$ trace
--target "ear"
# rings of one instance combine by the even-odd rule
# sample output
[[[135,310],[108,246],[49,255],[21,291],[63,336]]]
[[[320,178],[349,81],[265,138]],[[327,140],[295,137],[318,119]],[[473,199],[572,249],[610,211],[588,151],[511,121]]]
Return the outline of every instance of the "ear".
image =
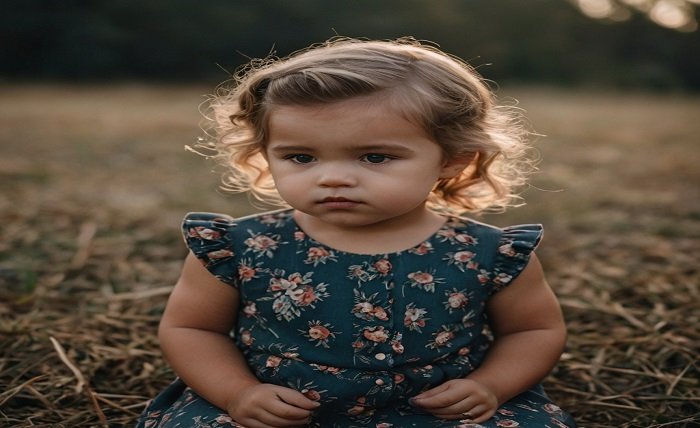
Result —
[[[473,163],[477,156],[477,153],[470,153],[456,156],[450,159],[445,160],[440,173],[439,178],[443,179],[447,179],[452,178],[458,175]]]

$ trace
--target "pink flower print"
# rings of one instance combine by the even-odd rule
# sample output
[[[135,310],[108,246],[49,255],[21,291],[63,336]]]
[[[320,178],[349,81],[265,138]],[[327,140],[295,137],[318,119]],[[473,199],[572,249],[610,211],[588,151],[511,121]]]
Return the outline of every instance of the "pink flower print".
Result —
[[[302,284],[307,283],[310,281],[307,279],[298,272],[296,272],[289,275],[288,280],[293,284]]]
[[[519,423],[513,420],[507,419],[502,420],[496,421],[496,426],[499,427],[520,427]]]
[[[562,411],[560,407],[552,403],[548,403],[543,406],[543,407],[546,412],[552,414],[560,414]]]
[[[250,281],[251,279],[255,278],[257,271],[256,269],[252,267],[245,264],[241,263],[238,268],[238,274],[241,281],[244,282]]]
[[[467,296],[461,292],[453,292],[448,294],[447,307],[450,309],[460,309],[464,307],[468,304],[469,300]]]
[[[333,261],[337,260],[334,253],[330,252],[326,249],[321,247],[310,247],[307,252],[307,257],[304,263],[308,264],[312,264],[316,267],[319,263],[324,264],[329,260]]]
[[[438,333],[434,342],[440,346],[443,346],[448,343],[448,342],[454,338],[454,334],[451,332],[447,331],[443,331],[439,333]]]
[[[425,255],[433,251],[433,248],[431,243],[427,241],[425,241],[410,250],[409,252],[418,255]]]
[[[456,253],[455,253],[453,257],[454,257],[455,261],[461,263],[466,263],[472,260],[472,259],[475,255],[476,254],[470,251],[461,251]]]
[[[381,423],[376,424],[375,428],[393,428],[394,425],[390,423],[383,422]]]
[[[376,319],[383,320],[383,321],[388,319],[388,316],[386,312],[382,307],[376,306],[372,309],[372,313]]]
[[[497,410],[498,413],[505,416],[514,416],[515,413],[507,409],[501,408]]]
[[[472,259],[477,255],[473,252],[469,251],[460,251],[455,253],[447,253],[444,258],[449,265],[455,265],[460,271],[464,272],[468,269],[477,269],[479,264]]]
[[[393,380],[395,384],[399,384],[405,381],[405,375],[399,373],[395,373],[393,376]]]
[[[297,352],[293,352],[290,351],[282,353],[282,356],[287,359],[298,359],[299,353]]]
[[[259,257],[264,255],[270,258],[274,257],[273,256],[273,252],[277,249],[279,244],[278,239],[265,235],[258,234],[252,236],[244,241],[244,243],[248,248],[246,252],[252,251]]]
[[[282,361],[282,357],[272,355],[267,358],[266,363],[266,367],[269,368],[276,368],[280,365]]]
[[[311,321],[308,328],[307,332],[300,331],[311,341],[315,341],[317,346],[322,346],[325,348],[329,348],[328,343],[330,339],[335,338],[335,333],[330,330],[331,324],[323,324],[319,321]]]
[[[374,318],[381,320],[388,320],[388,315],[385,309],[379,305],[375,305],[373,301],[376,300],[377,292],[369,296],[357,289],[353,289],[355,304],[351,311],[356,317],[367,320],[371,320]]]
[[[223,249],[214,251],[207,253],[207,257],[211,260],[215,260],[227,258],[234,256],[233,252],[227,249]]]
[[[318,298],[313,288],[307,285],[304,289],[302,294],[298,296],[296,300],[300,306],[308,306],[313,304]]]
[[[323,340],[327,339],[330,335],[330,329],[329,331],[326,327],[319,325],[315,325],[310,328],[309,327],[308,333],[311,338],[315,340]]]
[[[484,284],[488,282],[490,278],[491,274],[487,271],[483,269],[480,269],[479,272],[478,276],[477,274],[478,281],[482,284]]]
[[[341,371],[341,369],[337,367],[323,365],[313,364],[309,364],[314,367],[319,371],[324,373],[335,374],[339,374]]]
[[[242,343],[246,346],[250,346],[253,344],[254,340],[252,333],[248,330],[244,330],[240,332],[240,337],[241,343]]]
[[[421,332],[421,328],[426,326],[426,320],[425,316],[428,312],[422,308],[417,308],[412,305],[414,304],[409,304],[406,309],[404,319],[404,326],[408,328],[409,330]]]
[[[377,327],[369,327],[364,329],[363,335],[366,339],[376,343],[384,343],[388,338],[388,334],[381,325]]]
[[[287,213],[278,213],[276,214],[268,214],[264,215],[259,218],[259,222],[268,226],[281,227],[284,225],[287,218]]]
[[[365,265],[353,265],[348,268],[348,278],[358,280],[359,283],[370,281],[374,278],[374,275],[367,271]]]
[[[569,425],[565,424],[557,419],[551,418],[551,423],[552,423],[558,427],[561,428],[570,428]]]
[[[371,303],[364,301],[365,302],[360,302],[354,305],[352,312],[357,316],[362,318],[369,319],[373,313],[374,307]]]
[[[233,425],[235,423],[229,415],[221,414],[215,420],[216,423],[221,424],[229,424]]]
[[[512,276],[505,273],[499,273],[493,281],[495,284],[500,285],[504,285],[508,284],[512,280]]]
[[[302,231],[295,231],[294,234],[294,239],[297,241],[302,241],[306,238],[306,234]]]
[[[447,240],[450,240],[454,238],[454,237],[457,233],[455,229],[453,228],[447,228],[449,229],[445,229],[438,231],[437,235],[441,237],[443,242]]]
[[[499,253],[510,257],[514,257],[516,254],[516,252],[512,246],[512,243],[506,243],[508,244],[501,245],[498,249]]]
[[[207,228],[203,226],[196,226],[198,227],[188,228],[188,237],[201,239],[204,240],[220,240],[221,236],[220,232]]]
[[[408,277],[417,283],[423,285],[432,283],[434,278],[431,274],[425,272],[421,272],[420,271],[409,274]]]
[[[270,291],[283,291],[288,289],[292,289],[296,287],[295,283],[287,279],[283,278],[274,278],[270,280]]]
[[[427,272],[419,271],[408,274],[408,279],[407,284],[413,287],[421,289],[428,292],[435,292],[435,285],[443,282],[443,279],[436,279],[431,273]]]
[[[454,236],[454,240],[459,243],[465,245],[475,245],[479,242],[478,241],[477,239],[465,233],[459,233]]]
[[[278,319],[285,319],[287,322],[301,315],[301,312],[307,307],[313,307],[316,302],[321,300],[329,295],[326,290],[327,284],[321,283],[314,286],[311,285],[311,277],[314,272],[308,272],[303,276],[298,273],[294,273],[284,278],[284,270],[276,270],[267,290],[272,293],[272,296],[264,297],[258,300],[274,300],[272,308]]]
[[[404,350],[404,347],[400,340],[392,340],[391,344],[393,352],[397,354],[403,354]]]
[[[436,349],[444,347],[451,347],[452,345],[451,341],[455,336],[454,332],[448,327],[443,325],[441,330],[433,333],[434,338],[432,342],[429,343],[425,346],[431,349]]]
[[[360,340],[354,341],[352,345],[355,350],[356,351],[357,351],[363,348],[366,345]]]
[[[392,268],[392,265],[389,260],[384,259],[380,259],[375,262],[373,266],[374,268],[379,274],[384,276],[390,273]]]
[[[251,301],[247,301],[243,309],[243,312],[245,316],[249,318],[255,316],[257,313],[256,303]]]

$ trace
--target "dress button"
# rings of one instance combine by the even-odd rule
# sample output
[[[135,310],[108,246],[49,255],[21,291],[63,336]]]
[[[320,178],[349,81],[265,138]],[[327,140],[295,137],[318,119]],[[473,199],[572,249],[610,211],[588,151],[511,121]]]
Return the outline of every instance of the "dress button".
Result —
[[[376,379],[375,382],[376,385],[380,386],[384,385],[384,381],[381,379]]]
[[[385,359],[386,357],[387,356],[383,353],[378,353],[374,355],[376,359],[381,361]]]

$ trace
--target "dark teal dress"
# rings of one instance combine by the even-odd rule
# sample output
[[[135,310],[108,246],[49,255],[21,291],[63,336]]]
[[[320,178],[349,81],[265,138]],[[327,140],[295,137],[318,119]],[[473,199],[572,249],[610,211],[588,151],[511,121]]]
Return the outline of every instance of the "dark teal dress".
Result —
[[[236,219],[221,214],[193,213],[184,218],[183,231],[188,247],[218,279],[238,289],[241,301],[234,340],[243,352],[253,373],[262,381],[293,388],[322,403],[309,426],[326,428],[343,427],[575,427],[571,417],[548,399],[539,385],[505,403],[490,420],[479,425],[461,421],[440,419],[411,406],[408,399],[447,380],[464,377],[479,366],[493,341],[484,307],[489,298],[511,282],[524,269],[543,232],[539,224],[499,228],[452,216],[434,235],[417,246],[396,253],[368,255],[343,252],[324,245],[310,238],[297,226],[290,209]],[[211,405],[178,380],[152,401],[141,416],[138,427],[240,427],[224,411]]]

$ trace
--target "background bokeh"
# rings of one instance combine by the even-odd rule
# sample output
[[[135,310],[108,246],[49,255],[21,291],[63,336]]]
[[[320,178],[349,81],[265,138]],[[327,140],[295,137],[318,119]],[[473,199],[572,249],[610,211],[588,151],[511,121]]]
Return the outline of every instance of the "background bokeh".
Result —
[[[407,35],[436,42],[446,50],[472,62],[487,77],[505,84],[509,82],[614,86],[665,89],[700,89],[700,57],[697,53],[700,35],[696,28],[695,0],[530,0],[526,2],[515,0],[456,0],[422,1],[418,0],[296,1],[272,0],[247,1],[233,0],[125,0],[117,1],[83,0],[8,0],[0,18],[0,34],[3,56],[0,73],[4,78],[25,80],[48,79],[101,81],[107,79],[145,79],[162,82],[218,81],[250,57],[260,57],[272,52],[282,56],[335,35],[376,38],[393,38]]]
[[[240,215],[256,211],[244,196],[221,193],[212,163],[183,149],[199,137],[200,102],[249,58],[286,54],[336,35],[375,38],[408,36],[431,41],[472,63],[490,82],[500,98],[523,108],[535,133],[532,140],[541,160],[531,186],[522,191],[526,206],[478,219],[501,225],[526,222],[543,222],[547,235],[538,251],[549,280],[560,299],[569,328],[569,343],[560,363],[545,382],[548,392],[585,427],[691,427],[700,425],[700,303],[700,119],[700,34],[698,27],[698,1],[692,0],[386,0],[382,1],[180,0],[7,0],[0,14],[0,331],[0,426],[19,427],[131,426],[146,403],[173,378],[160,353],[154,332],[186,251],[178,232],[181,219],[187,211],[212,211]]]

